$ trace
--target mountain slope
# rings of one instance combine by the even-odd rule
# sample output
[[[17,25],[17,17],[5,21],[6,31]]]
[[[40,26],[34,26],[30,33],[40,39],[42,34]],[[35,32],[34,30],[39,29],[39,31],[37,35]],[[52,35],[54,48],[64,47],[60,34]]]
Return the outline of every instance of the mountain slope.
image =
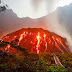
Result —
[[[59,52],[60,53],[69,53],[70,51],[68,47],[68,44],[66,38],[64,38],[52,32],[45,30],[44,30],[40,28],[25,28],[21,29],[15,32],[8,34],[1,39],[4,41],[15,43],[18,45],[24,46],[23,47],[28,49],[29,52],[33,52],[38,53],[42,52],[55,53]]]

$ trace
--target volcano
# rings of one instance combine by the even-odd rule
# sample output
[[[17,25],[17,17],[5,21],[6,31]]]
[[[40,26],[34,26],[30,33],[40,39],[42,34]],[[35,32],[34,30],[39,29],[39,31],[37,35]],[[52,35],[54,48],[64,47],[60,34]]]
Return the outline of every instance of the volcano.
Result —
[[[19,30],[12,33],[8,34],[2,38],[3,41],[12,42],[18,44],[16,45],[20,45],[25,48],[30,52],[37,53],[37,54],[42,52],[55,53],[70,53],[70,52],[67,40],[65,39],[67,38],[64,38],[54,33],[47,30],[45,30],[41,28],[23,28]],[[7,47],[10,48],[10,46]]]

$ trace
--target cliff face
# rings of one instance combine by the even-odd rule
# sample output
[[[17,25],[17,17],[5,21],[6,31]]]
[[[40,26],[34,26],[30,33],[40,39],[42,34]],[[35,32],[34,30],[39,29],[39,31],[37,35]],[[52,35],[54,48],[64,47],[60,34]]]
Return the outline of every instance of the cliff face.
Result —
[[[12,42],[22,46],[25,48],[27,48],[29,52],[39,53],[43,52],[54,53],[66,53],[70,52],[69,47],[68,49],[68,44],[66,38],[64,38],[52,32],[45,30],[44,30],[40,28],[25,28],[21,29],[15,32],[8,34],[1,39],[8,42]],[[17,39],[20,41],[15,40]]]

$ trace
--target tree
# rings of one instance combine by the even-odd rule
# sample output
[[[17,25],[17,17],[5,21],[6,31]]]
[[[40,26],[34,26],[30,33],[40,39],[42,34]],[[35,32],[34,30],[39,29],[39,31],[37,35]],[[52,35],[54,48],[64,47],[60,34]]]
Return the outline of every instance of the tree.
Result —
[[[0,5],[0,12],[3,11],[5,11],[8,7],[8,5],[6,4],[2,5]],[[0,0],[0,4],[2,4],[2,1]]]
[[[38,67],[37,72],[48,72],[49,70],[47,64],[49,63],[47,63],[41,58],[40,58],[37,64],[37,69]]]

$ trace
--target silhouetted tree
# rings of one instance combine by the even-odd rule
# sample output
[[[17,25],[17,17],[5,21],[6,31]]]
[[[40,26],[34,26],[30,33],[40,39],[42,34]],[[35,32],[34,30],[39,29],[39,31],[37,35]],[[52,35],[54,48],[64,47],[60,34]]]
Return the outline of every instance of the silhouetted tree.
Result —
[[[0,12],[3,11],[5,11],[8,7],[8,5],[6,4],[2,5],[0,7]],[[2,3],[1,0],[0,1],[0,5]]]

